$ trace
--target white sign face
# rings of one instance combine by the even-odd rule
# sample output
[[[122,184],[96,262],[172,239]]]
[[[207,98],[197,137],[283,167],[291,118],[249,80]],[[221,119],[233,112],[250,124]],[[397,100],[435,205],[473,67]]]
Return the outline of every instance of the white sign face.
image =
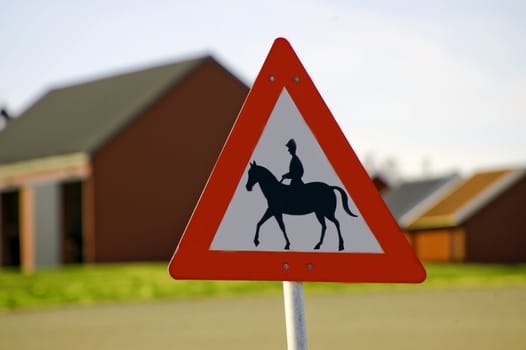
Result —
[[[286,89],[282,90],[263,132],[234,194],[210,247],[211,250],[234,251],[264,251],[327,252],[384,253],[366,222],[334,170]],[[252,173],[252,180],[257,182],[249,191],[246,186],[249,181],[249,171],[252,167],[257,168]],[[261,173],[267,173],[262,166],[275,176],[276,180],[263,180]],[[268,219],[261,224],[258,237],[255,237],[258,222],[264,217],[266,212]],[[348,214],[343,207],[343,196],[347,197],[349,210],[355,217]],[[281,217],[289,244],[278,223],[278,219],[273,214]],[[321,245],[322,225],[318,217],[326,224],[325,236]],[[338,230],[333,220],[339,223],[341,234],[341,241],[338,237]],[[294,140],[296,150],[291,152],[290,139]],[[282,182],[283,186],[277,184],[284,174],[288,174]],[[344,196],[334,185],[343,190]]]

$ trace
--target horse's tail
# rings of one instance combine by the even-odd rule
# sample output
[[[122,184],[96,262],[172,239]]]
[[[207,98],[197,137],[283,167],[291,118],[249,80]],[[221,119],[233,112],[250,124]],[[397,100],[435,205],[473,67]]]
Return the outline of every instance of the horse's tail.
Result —
[[[336,189],[341,194],[343,207],[346,213],[353,217],[357,217],[359,216],[351,212],[348,206],[348,200],[346,192],[341,188],[337,186],[331,186],[331,189]]]

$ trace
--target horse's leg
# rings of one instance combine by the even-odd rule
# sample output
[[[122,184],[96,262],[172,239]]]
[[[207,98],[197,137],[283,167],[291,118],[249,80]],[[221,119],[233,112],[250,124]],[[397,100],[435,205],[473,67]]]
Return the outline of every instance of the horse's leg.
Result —
[[[259,233],[261,225],[269,219],[272,215],[270,208],[267,208],[266,212],[264,214],[257,224],[256,233],[254,238],[254,242],[255,246],[258,246],[260,242],[259,239]]]
[[[321,214],[321,213],[317,212],[315,214],[322,227],[320,239],[319,241],[314,248],[316,250],[320,249],[320,248],[323,243],[325,235],[326,229],[325,217]]]
[[[274,215],[283,234],[286,241],[286,244],[284,248],[285,250],[289,250],[290,248],[290,242],[286,233],[285,227],[282,216],[282,213],[278,213]]]
[[[334,223],[337,229],[338,236],[339,242],[339,246],[338,250],[340,251],[344,250],[344,242],[341,234],[339,221],[338,221],[334,215],[334,213],[331,214],[326,216],[328,219]]]

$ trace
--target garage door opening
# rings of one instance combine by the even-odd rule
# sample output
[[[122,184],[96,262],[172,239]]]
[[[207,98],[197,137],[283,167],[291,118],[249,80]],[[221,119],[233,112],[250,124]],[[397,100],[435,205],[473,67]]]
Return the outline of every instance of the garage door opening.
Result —
[[[20,228],[19,191],[8,191],[0,193],[0,223],[1,225],[0,230],[1,240],[0,244],[1,250],[1,255],[0,266],[20,267]]]
[[[63,233],[63,263],[80,263],[84,262],[84,258],[83,249],[84,247],[82,213],[82,183],[81,181],[62,183]]]

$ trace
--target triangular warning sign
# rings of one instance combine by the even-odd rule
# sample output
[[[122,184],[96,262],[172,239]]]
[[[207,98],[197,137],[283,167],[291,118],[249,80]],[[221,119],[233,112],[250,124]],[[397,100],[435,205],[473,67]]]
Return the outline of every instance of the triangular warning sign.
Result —
[[[357,282],[422,282],[425,278],[425,271],[324,102],[289,43],[280,37],[274,43],[236,121],[170,263],[169,270],[173,278],[182,279],[257,280]]]

